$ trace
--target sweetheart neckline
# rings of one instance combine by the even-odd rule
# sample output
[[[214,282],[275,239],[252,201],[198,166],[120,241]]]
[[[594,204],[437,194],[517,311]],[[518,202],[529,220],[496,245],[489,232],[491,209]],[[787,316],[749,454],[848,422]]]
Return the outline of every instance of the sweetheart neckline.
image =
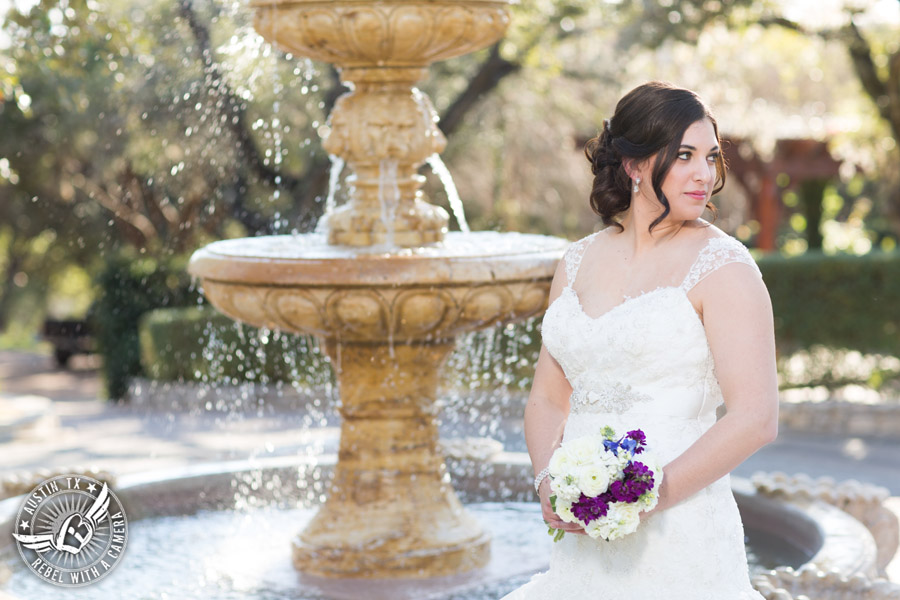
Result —
[[[585,311],[578,293],[570,285],[566,285],[560,295],[567,290],[571,292],[580,313],[591,322],[598,322],[634,301],[647,297],[662,291],[677,290],[682,292],[681,296],[687,301],[691,308],[691,312],[695,317],[698,324],[705,329],[703,322],[687,295],[687,292],[680,286],[659,286],[655,289],[640,293],[636,296],[626,296],[624,300],[600,315],[596,316],[588,315]],[[559,299],[559,296],[551,305],[556,303]]]
[[[585,311],[578,292],[570,285],[566,285],[563,291],[568,290],[571,292],[582,314],[589,319],[593,321],[601,320],[608,315],[633,301],[646,297],[661,291],[676,289],[681,289],[677,286],[659,286],[651,290],[639,294],[635,296],[625,296],[621,302],[597,316],[591,316]]]

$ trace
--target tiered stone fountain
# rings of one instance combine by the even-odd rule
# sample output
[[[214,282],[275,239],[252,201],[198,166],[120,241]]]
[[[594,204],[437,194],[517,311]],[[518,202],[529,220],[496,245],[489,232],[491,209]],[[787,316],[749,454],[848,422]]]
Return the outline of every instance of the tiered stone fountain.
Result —
[[[501,37],[509,19],[505,0],[334,0],[277,0],[253,2],[256,28],[266,39],[297,55],[336,63],[350,91],[339,99],[322,134],[327,151],[344,159],[353,172],[351,199],[327,218],[327,235],[274,236],[216,242],[196,252],[188,270],[200,279],[206,297],[225,314],[252,325],[314,335],[321,339],[338,376],[342,422],[339,456],[325,504],[294,543],[294,566],[306,573],[327,577],[420,578],[463,572],[488,562],[489,538],[456,498],[437,445],[436,394],[440,367],[459,334],[541,314],[545,310],[552,274],[567,242],[556,238],[510,233],[447,233],[448,212],[424,201],[418,168],[445,145],[431,101],[413,86],[426,75],[428,64],[486,47]]]

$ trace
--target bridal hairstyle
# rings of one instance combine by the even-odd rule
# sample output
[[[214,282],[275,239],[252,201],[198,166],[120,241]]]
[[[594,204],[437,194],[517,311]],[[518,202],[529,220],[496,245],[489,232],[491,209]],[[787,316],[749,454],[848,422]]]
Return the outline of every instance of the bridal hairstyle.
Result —
[[[717,124],[709,110],[694,92],[663,82],[649,82],[632,90],[619,101],[612,119],[604,121],[603,132],[587,142],[584,149],[586,157],[591,163],[594,177],[590,200],[591,207],[601,218],[604,224],[624,229],[614,218],[631,207],[632,183],[622,161],[630,160],[639,163],[658,153],[652,172],[651,183],[664,212],[648,227],[650,231],[670,213],[670,205],[661,188],[671,166],[677,157],[684,134],[688,127],[699,120],[710,119],[720,147]],[[725,164],[720,151],[716,159],[716,180],[711,194],[717,194],[725,184]],[[706,206],[716,217],[716,209],[710,202]]]

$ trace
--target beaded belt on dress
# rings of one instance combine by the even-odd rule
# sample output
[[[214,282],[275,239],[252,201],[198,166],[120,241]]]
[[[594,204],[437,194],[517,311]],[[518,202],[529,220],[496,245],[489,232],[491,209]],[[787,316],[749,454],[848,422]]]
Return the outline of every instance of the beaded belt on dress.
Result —
[[[589,389],[576,385],[570,398],[571,413],[623,413],[630,409],[634,404],[651,400],[649,395],[636,391],[629,385],[616,381],[606,381],[599,383],[593,382]]]

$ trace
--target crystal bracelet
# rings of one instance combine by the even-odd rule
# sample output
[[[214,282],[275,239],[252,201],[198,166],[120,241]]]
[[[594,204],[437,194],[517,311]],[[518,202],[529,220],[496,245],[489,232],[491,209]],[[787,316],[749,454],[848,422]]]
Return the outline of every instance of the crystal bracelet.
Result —
[[[538,473],[534,480],[534,484],[535,492],[539,494],[539,489],[542,482],[549,474],[550,470],[548,466]]]

